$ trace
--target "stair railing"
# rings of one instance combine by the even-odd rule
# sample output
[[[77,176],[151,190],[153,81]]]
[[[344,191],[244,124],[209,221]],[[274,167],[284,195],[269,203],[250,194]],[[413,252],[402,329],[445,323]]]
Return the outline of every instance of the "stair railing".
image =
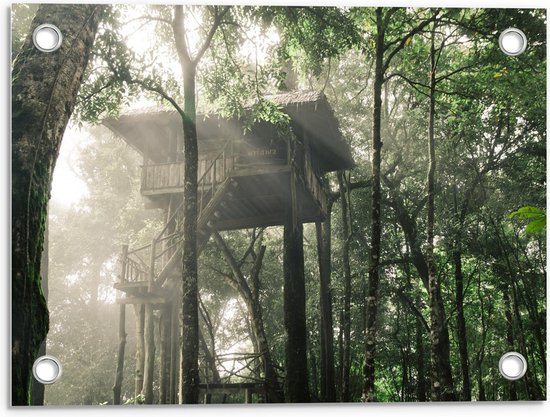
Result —
[[[161,272],[173,252],[174,248],[179,247],[183,239],[181,232],[169,232],[169,226],[180,216],[183,209],[183,201],[175,210],[159,233],[152,239],[151,243],[123,253],[122,262],[124,270],[121,276],[122,282],[146,282],[150,291],[153,287],[156,276]],[[227,141],[218,155],[211,162],[198,181],[199,204],[198,211],[199,216],[234,167],[234,159],[232,141]]]

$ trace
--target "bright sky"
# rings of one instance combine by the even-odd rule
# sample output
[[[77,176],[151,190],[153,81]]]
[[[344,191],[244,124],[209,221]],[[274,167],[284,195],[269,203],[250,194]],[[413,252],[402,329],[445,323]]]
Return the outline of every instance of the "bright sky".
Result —
[[[51,198],[53,202],[62,206],[67,207],[78,202],[87,192],[87,187],[84,181],[80,179],[74,170],[76,161],[79,159],[80,149],[87,139],[87,133],[79,130],[76,126],[69,125],[65,132],[53,176],[53,180],[51,194]]]

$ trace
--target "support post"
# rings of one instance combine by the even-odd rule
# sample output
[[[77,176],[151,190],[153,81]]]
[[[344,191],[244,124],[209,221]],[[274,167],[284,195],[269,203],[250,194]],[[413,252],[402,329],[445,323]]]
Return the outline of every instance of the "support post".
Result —
[[[179,351],[180,331],[179,306],[178,302],[179,298],[177,295],[172,303],[171,337],[170,369],[170,404],[177,404],[178,402],[177,394],[178,390],[178,377],[180,350]]]
[[[153,304],[149,303],[145,305],[145,324],[144,328],[145,348],[145,360],[143,388],[145,400],[145,404],[153,404],[153,390],[154,368],[155,351],[154,336],[154,313]]]
[[[136,324],[136,356],[135,379],[135,404],[139,404],[138,398],[142,393],[143,388],[144,358],[144,326],[145,310],[143,304],[135,304]]]
[[[160,357],[161,361],[160,366],[160,385],[159,404],[168,404],[170,397],[170,365],[171,345],[170,340],[172,324],[171,323],[171,303],[163,308],[160,320]]]
[[[320,378],[321,386],[320,393],[322,402],[335,402],[336,398],[334,358],[332,305],[331,284],[331,203],[327,209],[327,218],[323,223],[317,222],[316,225],[317,245],[320,275],[320,315],[321,319],[320,334],[320,353],[321,369]]]
[[[120,304],[119,309],[119,342],[117,360],[117,365],[114,385],[113,388],[113,405],[121,405],[121,394],[124,366],[124,358],[126,342],[126,332],[125,328],[126,314],[126,304]],[[128,249],[128,245],[124,244],[122,247],[121,268],[121,273],[118,281],[121,283],[125,282],[127,265]]]

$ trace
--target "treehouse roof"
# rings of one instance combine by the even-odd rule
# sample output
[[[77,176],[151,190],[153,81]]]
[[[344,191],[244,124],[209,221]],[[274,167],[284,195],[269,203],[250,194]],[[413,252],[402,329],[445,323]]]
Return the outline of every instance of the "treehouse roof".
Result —
[[[282,111],[290,116],[292,129],[299,136],[307,135],[314,153],[320,164],[321,170],[325,172],[351,168],[354,164],[349,146],[344,140],[339,129],[339,125],[332,108],[323,93],[308,91],[304,92],[291,92],[268,96],[265,98],[280,106]],[[182,121],[177,111],[155,108],[153,109],[143,109],[122,114],[118,119],[107,119],[103,121],[104,125],[119,135],[132,147],[155,162],[161,163],[169,159],[174,140],[182,133]],[[220,142],[229,139],[270,136],[269,124],[261,123],[254,126],[251,132],[243,133],[243,121],[237,118],[226,119],[213,115],[199,115],[197,117],[197,128],[199,152],[220,149]]]

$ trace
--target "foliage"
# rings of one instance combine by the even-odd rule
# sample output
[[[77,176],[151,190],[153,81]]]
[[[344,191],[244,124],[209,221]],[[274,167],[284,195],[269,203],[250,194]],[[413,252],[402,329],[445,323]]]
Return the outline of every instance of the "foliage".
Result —
[[[516,218],[520,220],[528,220],[528,223],[525,229],[526,233],[537,233],[543,231],[546,227],[546,212],[538,208],[530,206],[525,206],[509,214],[510,219]]]

